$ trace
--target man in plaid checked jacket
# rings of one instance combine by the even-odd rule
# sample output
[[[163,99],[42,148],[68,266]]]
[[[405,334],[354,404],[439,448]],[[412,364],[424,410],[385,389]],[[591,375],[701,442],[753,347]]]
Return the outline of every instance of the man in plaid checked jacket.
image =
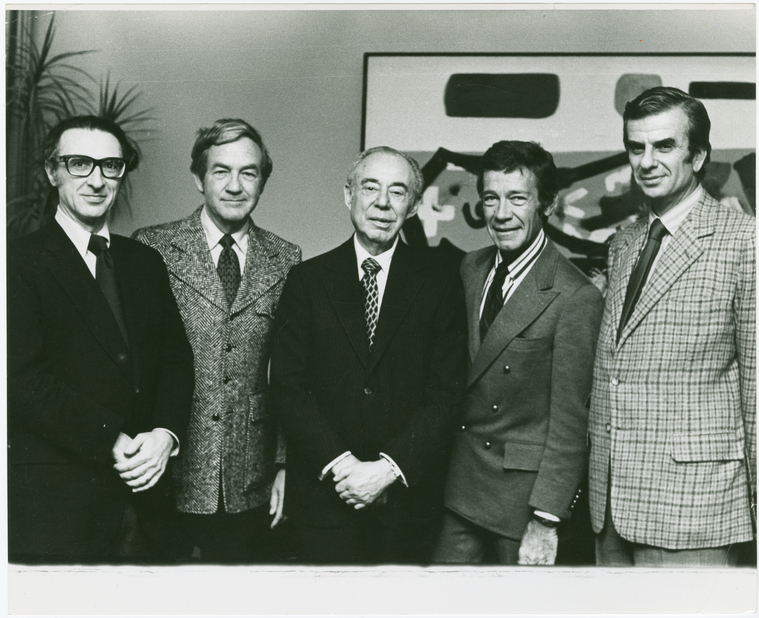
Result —
[[[620,231],[613,239],[609,255],[609,284],[597,353],[589,423],[591,516],[596,537],[597,564],[604,566],[722,566],[736,562],[730,546],[753,538],[750,499],[755,494],[756,412],[755,220],[720,204],[706,193],[700,183],[710,154],[708,114],[701,102],[674,88],[658,87],[645,92],[626,106],[624,117],[624,139],[635,181],[645,195],[649,217]],[[667,231],[627,323],[619,324],[630,278],[654,218],[659,218]]]

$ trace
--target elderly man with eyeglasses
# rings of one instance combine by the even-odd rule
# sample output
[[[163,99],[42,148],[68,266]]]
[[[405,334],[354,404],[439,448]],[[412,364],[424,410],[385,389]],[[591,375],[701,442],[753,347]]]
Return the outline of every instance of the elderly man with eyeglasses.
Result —
[[[192,354],[160,254],[140,243],[109,233],[107,219],[125,175],[139,164],[136,149],[117,124],[91,115],[67,119],[51,130],[44,145],[45,171],[60,200],[54,220],[38,231],[8,243],[8,331],[9,557],[12,562],[51,563],[62,562],[171,561],[175,526],[171,486],[166,471],[170,458],[179,452],[187,425],[193,387]]]

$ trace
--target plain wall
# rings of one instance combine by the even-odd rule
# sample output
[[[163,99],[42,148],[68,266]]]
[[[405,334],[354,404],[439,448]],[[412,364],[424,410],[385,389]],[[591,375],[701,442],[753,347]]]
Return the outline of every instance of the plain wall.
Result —
[[[274,160],[274,171],[254,215],[256,223],[302,246],[306,258],[328,250],[346,239],[352,231],[342,194],[347,168],[360,149],[363,56],[364,52],[755,52],[755,11],[749,4],[738,10],[563,10],[560,5],[547,5],[536,10],[183,10],[179,11],[57,10],[55,52],[94,49],[99,52],[80,57],[77,64],[100,80],[108,74],[125,89],[137,83],[142,107],[152,108],[151,139],[141,141],[145,160],[133,175],[132,211],[116,214],[111,228],[128,235],[137,227],[185,217],[203,202],[188,171],[195,131],[221,117],[243,117],[260,130]],[[43,34],[52,13],[39,11],[34,22],[37,35]]]

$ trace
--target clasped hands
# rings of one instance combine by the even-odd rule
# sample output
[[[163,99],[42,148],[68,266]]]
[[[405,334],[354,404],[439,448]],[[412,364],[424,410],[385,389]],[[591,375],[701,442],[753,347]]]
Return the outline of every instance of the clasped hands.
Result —
[[[169,457],[174,447],[174,439],[167,431],[157,429],[139,434],[132,439],[124,433],[120,433],[111,451],[115,461],[114,468],[119,474],[120,478],[131,488],[134,493],[147,490],[156,484],[165,471]]]
[[[395,481],[396,477],[389,462],[383,459],[366,462],[362,462],[353,455],[349,455],[333,466],[332,470],[335,489],[341,499],[358,510],[362,509],[371,504],[383,504],[387,499],[386,489]]]

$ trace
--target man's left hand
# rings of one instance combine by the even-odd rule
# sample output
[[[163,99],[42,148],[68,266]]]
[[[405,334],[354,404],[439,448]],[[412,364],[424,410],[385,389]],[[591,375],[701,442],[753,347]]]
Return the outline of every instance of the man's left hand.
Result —
[[[124,459],[114,465],[122,480],[135,492],[145,491],[156,484],[165,471],[169,457],[174,446],[174,438],[166,431],[158,429],[152,431],[138,434],[123,450]]]
[[[520,546],[518,564],[523,565],[553,565],[556,559],[558,544],[558,536],[556,528],[550,528],[533,519],[531,519],[528,525]]]
[[[348,504],[353,506],[357,510],[375,502],[396,479],[395,475],[390,464],[384,458],[376,461],[356,463],[348,473],[336,474],[334,480],[336,484],[335,489],[341,498]]]
[[[285,468],[278,470],[272,488],[270,500],[270,507],[269,514],[274,516],[270,526],[273,530],[284,518],[283,511],[285,487]]]

